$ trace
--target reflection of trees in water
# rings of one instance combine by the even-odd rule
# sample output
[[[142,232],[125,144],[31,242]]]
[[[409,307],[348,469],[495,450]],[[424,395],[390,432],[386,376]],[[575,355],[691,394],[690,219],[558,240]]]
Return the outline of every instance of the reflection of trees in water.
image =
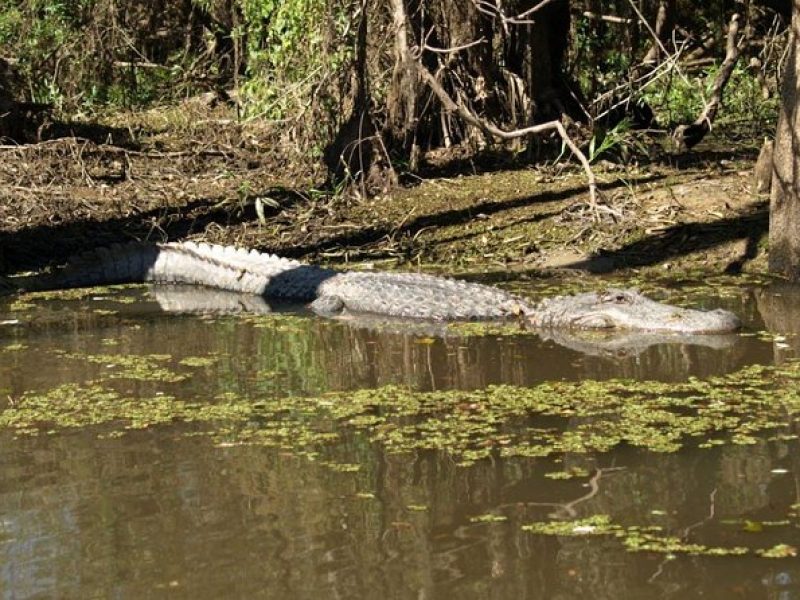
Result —
[[[776,282],[754,292],[757,307],[768,331],[772,333],[781,335],[786,337],[775,344],[775,360],[778,365],[786,360],[800,356],[800,285],[786,282]]]
[[[690,376],[703,378],[732,372],[755,362],[770,361],[771,357],[770,350],[751,338],[726,337],[726,341],[718,347],[695,344],[684,344],[677,338],[670,343],[663,343],[651,345],[640,351],[632,354],[624,348],[599,356],[587,356],[579,358],[583,377],[589,379],[627,378],[641,380],[684,381]]]
[[[354,389],[399,384],[415,389],[477,389],[499,382],[530,387],[544,380],[624,377],[671,380],[729,372],[753,360],[755,355],[769,350],[748,337],[721,348],[677,344],[656,344],[634,353],[614,349],[593,357],[532,335],[518,336],[428,337],[347,326],[340,323],[313,318],[259,319],[257,325],[237,317],[206,320],[196,317],[174,316],[158,319],[119,322],[105,318],[102,328],[84,320],[80,327],[53,329],[25,339],[29,350],[10,356],[0,366],[16,384],[12,391],[29,389],[33,380],[45,385],[55,382],[96,378],[104,373],[104,366],[62,358],[46,351],[56,349],[78,354],[171,354],[173,365],[185,357],[214,355],[218,359],[215,365],[190,370],[191,380],[175,386],[144,382],[127,385],[142,394],[167,389],[173,393],[206,395],[228,391],[260,397],[278,397],[285,394],[313,394],[331,390]]]
[[[582,480],[560,481],[544,478],[543,473],[571,466],[547,461],[495,459],[462,469],[440,453],[388,455],[356,436],[333,451],[337,460],[360,463],[360,473],[338,473],[313,462],[256,447],[213,448],[204,440],[173,440],[168,428],[107,441],[82,433],[19,441],[4,458],[0,509],[13,536],[0,545],[4,588],[18,594],[103,595],[110,590],[125,596],[144,595],[174,580],[183,595],[256,597],[268,590],[271,597],[376,597],[395,598],[447,596],[491,598],[556,597],[643,597],[654,590],[688,593],[702,588],[710,592],[721,582],[748,587],[760,578],[764,562],[682,559],[668,563],[653,584],[649,583],[661,560],[625,552],[617,541],[601,538],[558,538],[532,535],[521,530],[523,523],[546,519],[554,503],[567,503],[587,493]],[[766,445],[755,448],[728,447],[662,456],[628,449],[583,462],[583,466],[604,463],[626,467],[603,477],[596,495],[573,507],[579,517],[605,512],[623,524],[663,522],[673,534],[708,516],[711,493],[715,491],[716,520],[733,518],[774,519],[770,505],[788,505],[791,478],[772,484],[766,479],[774,464],[787,466],[788,446]],[[469,518],[491,512],[509,517],[505,523],[472,523]],[[690,541],[708,541],[701,526]],[[357,492],[374,492],[374,499],[358,498]],[[711,540],[731,546],[742,539]],[[664,510],[664,517],[653,517],[652,509]]]
[[[56,303],[37,310],[35,324],[24,340],[30,351],[0,360],[0,372],[17,381],[12,390],[25,389],[25,382],[97,377],[103,367],[46,355],[46,350],[56,348],[76,353],[109,354],[169,354],[175,357],[218,355],[218,365],[193,371],[192,380],[173,388],[180,391],[208,395],[209,390],[252,394],[262,398],[289,394],[312,394],[332,390],[376,387],[388,384],[400,384],[415,389],[475,389],[498,383],[532,386],[543,380],[626,377],[641,379],[682,380],[691,375],[703,377],[733,371],[749,362],[772,362],[771,348],[753,338],[697,336],[687,344],[676,338],[640,335],[606,337],[580,336],[563,331],[515,336],[478,336],[434,335],[419,324],[374,324],[366,327],[358,320],[348,323],[306,316],[244,315],[213,317],[161,313],[154,303],[91,303],[87,299],[62,311]],[[143,392],[165,388],[161,385],[143,383],[132,385]],[[92,312],[95,307],[119,310],[117,315],[99,315]],[[186,304],[186,291],[172,303]],[[197,302],[209,302],[202,294]],[[240,302],[238,295],[226,300]],[[157,298],[163,303],[164,289]]]

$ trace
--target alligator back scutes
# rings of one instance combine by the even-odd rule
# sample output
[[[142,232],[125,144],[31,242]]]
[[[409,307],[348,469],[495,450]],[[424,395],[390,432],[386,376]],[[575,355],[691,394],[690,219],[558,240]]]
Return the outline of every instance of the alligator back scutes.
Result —
[[[344,308],[351,312],[378,314],[396,317],[441,320],[501,319],[526,314],[533,309],[526,301],[502,290],[481,284],[466,282],[424,274],[373,272],[344,272],[321,282],[319,294],[340,298],[343,302]]]

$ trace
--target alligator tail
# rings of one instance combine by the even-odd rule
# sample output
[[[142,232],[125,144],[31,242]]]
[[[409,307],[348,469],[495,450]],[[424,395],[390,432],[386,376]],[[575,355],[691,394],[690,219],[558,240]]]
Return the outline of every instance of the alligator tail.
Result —
[[[134,242],[126,244],[118,244],[86,251],[71,257],[66,264],[51,271],[12,279],[11,284],[16,291],[39,291],[127,283],[134,283],[147,281],[148,266],[154,263],[159,253],[159,249],[157,245]]]
[[[320,269],[302,266],[299,262],[231,247],[189,242],[153,244],[134,242],[93,249],[74,256],[65,265],[50,272],[11,279],[12,291],[38,291],[117,284],[150,282],[157,283],[200,285],[240,293],[263,294],[274,276],[301,267],[308,271],[315,271]],[[304,289],[284,295],[300,299],[313,298],[313,291]]]

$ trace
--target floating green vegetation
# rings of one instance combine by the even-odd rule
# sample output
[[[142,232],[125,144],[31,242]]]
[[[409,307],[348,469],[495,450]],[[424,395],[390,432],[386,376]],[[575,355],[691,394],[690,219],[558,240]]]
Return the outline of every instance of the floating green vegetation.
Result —
[[[112,421],[123,420],[125,429],[142,429],[156,424],[170,422],[177,416],[191,417],[186,404],[166,395],[135,399],[122,397],[116,392],[98,385],[83,387],[73,384],[66,384],[41,393],[25,393],[12,407],[0,412],[0,426],[12,428],[21,434],[54,433],[60,429],[102,424]]]
[[[76,353],[57,352],[65,358],[79,360],[102,365],[109,370],[103,377],[111,379],[131,379],[147,381],[176,382],[186,379],[187,375],[174,372],[162,366],[163,363],[172,359],[170,355],[153,354],[147,355],[110,354],[84,355]]]
[[[41,300],[46,301],[59,300],[63,301],[70,300],[81,300],[90,298],[94,298],[121,303],[131,303],[140,300],[135,297],[119,295],[119,290],[126,289],[139,288],[144,289],[144,286],[138,285],[120,285],[112,287],[106,286],[52,290],[32,292],[28,292],[24,294],[24,298],[30,300]]]
[[[583,468],[578,467],[574,467],[567,470],[546,473],[544,477],[557,480],[566,480],[576,478],[583,478],[589,476],[589,471]]]
[[[175,400],[141,403],[114,395],[115,401],[97,402],[101,388],[56,388],[52,394],[25,394],[0,414],[6,426],[27,428],[40,420],[58,427],[64,407],[66,426],[74,426],[75,410],[94,416],[84,424],[116,421],[147,422],[146,410],[155,410],[154,424],[174,420],[206,422],[217,446],[252,444],[270,446],[313,457],[348,432],[360,432],[393,453],[432,450],[446,451],[462,465],[495,455],[523,457],[570,453],[606,452],[622,443],[656,452],[674,452],[688,443],[702,447],[723,443],[743,444],[758,443],[770,433],[790,427],[800,411],[800,362],[777,367],[752,366],[730,375],[681,383],[639,382],[626,380],[543,383],[535,387],[492,386],[479,391],[413,392],[399,387],[333,393],[315,397],[294,397],[256,401],[227,393],[208,403],[182,403]],[[170,356],[66,355],[109,366],[109,377],[174,381],[185,377],[162,367]],[[585,476],[584,470],[572,469],[552,477]],[[66,390],[71,390],[68,404],[58,398]],[[715,444],[701,443],[712,438]]]
[[[16,352],[24,350],[29,346],[21,343],[12,343],[4,346],[0,347],[0,351],[5,352]]]
[[[284,332],[297,332],[304,331],[308,325],[308,318],[294,314],[280,313],[273,313],[266,315],[243,315],[238,318],[256,328],[273,328],[277,331]]]
[[[757,550],[755,552],[760,556],[766,558],[789,558],[798,556],[798,551],[797,547],[786,544],[779,544],[770,548]]]
[[[490,513],[479,515],[470,518],[470,522],[475,523],[494,523],[505,522],[509,519],[505,515],[501,515]]]
[[[330,469],[333,471],[343,473],[353,473],[361,471],[361,466],[357,464],[351,463],[342,463],[327,461],[320,463],[325,467]]]
[[[198,356],[194,357],[186,357],[180,360],[179,364],[186,366],[193,367],[206,367],[210,366],[214,364],[218,361],[218,357],[201,357]]]
[[[448,333],[462,337],[489,336],[494,336],[498,337],[523,335],[527,333],[523,328],[519,322],[510,321],[506,322],[495,322],[488,321],[484,322],[455,322],[446,324]]]
[[[36,304],[29,302],[23,300],[18,298],[13,301],[8,307],[10,311],[17,312],[24,312],[36,308]]]
[[[710,556],[739,556],[751,553],[764,557],[774,558],[795,556],[796,548],[782,544],[769,549],[753,549],[743,546],[711,546],[688,542],[678,537],[662,534],[663,528],[659,526],[623,526],[612,522],[608,515],[594,515],[586,518],[570,521],[556,521],[536,522],[522,526],[522,530],[541,535],[578,537],[583,536],[612,536],[620,540],[625,549],[631,552],[651,552],[674,556],[680,554]]]

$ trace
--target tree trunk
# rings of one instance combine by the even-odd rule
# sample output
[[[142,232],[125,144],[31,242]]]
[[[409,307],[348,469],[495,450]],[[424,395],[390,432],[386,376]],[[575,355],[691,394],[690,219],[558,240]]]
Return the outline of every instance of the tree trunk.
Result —
[[[798,87],[800,83],[800,0],[793,0],[793,14],[791,28],[790,53],[788,63],[784,71],[782,89],[782,101],[773,152],[773,172],[770,209],[769,255],[769,269],[792,280],[800,280],[800,137],[800,111],[798,105]]]
[[[385,191],[397,185],[397,177],[383,150],[372,112],[367,68],[368,20],[369,11],[368,0],[362,0],[357,32],[352,112],[347,120],[342,124],[333,140],[325,150],[324,156],[329,176],[329,183],[334,185],[346,181],[357,185],[363,195],[370,195]]]

